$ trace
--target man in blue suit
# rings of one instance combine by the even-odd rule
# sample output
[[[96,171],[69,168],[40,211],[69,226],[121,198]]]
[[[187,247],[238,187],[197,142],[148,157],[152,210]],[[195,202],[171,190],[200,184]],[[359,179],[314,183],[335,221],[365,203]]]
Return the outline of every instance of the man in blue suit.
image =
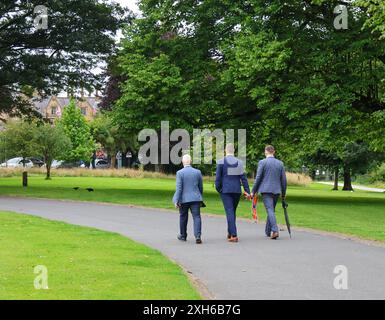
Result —
[[[285,199],[287,186],[287,183],[284,165],[281,161],[275,158],[275,151],[274,147],[269,145],[265,149],[265,153],[266,159],[259,161],[256,178],[252,189],[251,196],[253,196],[258,192],[262,194],[263,202],[267,212],[267,221],[265,230],[266,236],[271,237],[271,239],[277,239],[279,236],[279,232],[276,220],[275,212],[275,208],[280,195]]]
[[[241,195],[241,183],[246,193],[247,191],[248,195],[250,192],[247,178],[245,174],[242,162],[234,156],[234,145],[229,143],[226,147],[226,156],[217,162],[216,177],[215,183],[216,189],[220,194],[226,214],[228,227],[228,233],[227,238],[229,242],[238,242],[236,223],[236,211]]]
[[[201,220],[200,209],[203,199],[203,188],[202,175],[200,170],[196,169],[191,166],[191,159],[190,155],[183,155],[182,161],[184,168],[178,171],[176,175],[176,190],[173,198],[173,202],[176,208],[179,208],[180,216],[180,233],[177,238],[182,241],[187,241],[188,210],[191,210],[194,223],[194,233],[197,245],[202,243],[201,236]]]

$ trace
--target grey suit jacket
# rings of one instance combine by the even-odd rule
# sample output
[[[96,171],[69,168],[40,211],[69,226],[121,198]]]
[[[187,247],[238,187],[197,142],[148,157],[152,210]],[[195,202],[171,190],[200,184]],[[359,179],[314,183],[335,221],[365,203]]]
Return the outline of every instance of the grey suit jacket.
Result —
[[[177,172],[176,177],[176,190],[173,199],[173,203],[177,203],[181,204],[189,202],[196,202],[203,201],[203,187],[202,176],[201,171],[190,166],[187,166]]]
[[[284,196],[286,195],[287,183],[286,175],[284,166],[282,162],[273,157],[269,157],[260,161],[258,165],[257,173],[255,181],[252,190],[252,194],[259,193],[264,193],[281,194]]]

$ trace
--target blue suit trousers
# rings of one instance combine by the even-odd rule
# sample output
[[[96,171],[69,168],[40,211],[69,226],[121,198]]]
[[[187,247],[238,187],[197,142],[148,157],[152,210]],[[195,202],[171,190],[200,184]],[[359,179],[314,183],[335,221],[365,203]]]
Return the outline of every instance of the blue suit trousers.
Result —
[[[228,228],[228,234],[232,236],[237,236],[236,219],[236,213],[237,207],[239,203],[241,194],[239,193],[221,193],[221,196],[224,207],[226,213]]]
[[[276,206],[280,195],[278,194],[266,193],[262,193],[264,206],[267,212],[267,220],[265,230],[265,234],[270,237],[271,232],[278,232],[278,228],[276,220],[275,211]]]
[[[193,217],[194,227],[194,234],[195,238],[200,238],[201,236],[201,218],[200,211],[201,203],[200,201],[198,202],[189,202],[181,204],[179,208],[180,216],[180,235],[183,237],[187,238],[188,213],[190,209]]]

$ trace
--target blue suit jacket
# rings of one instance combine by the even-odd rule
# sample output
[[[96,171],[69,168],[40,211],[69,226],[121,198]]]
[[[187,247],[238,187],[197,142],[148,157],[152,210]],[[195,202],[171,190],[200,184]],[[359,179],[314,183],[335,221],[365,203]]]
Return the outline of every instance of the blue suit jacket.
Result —
[[[263,193],[282,194],[284,197],[286,194],[287,182],[286,178],[285,169],[282,161],[278,160],[273,157],[269,157],[260,161],[258,165],[257,173],[255,181],[252,189],[252,193]]]
[[[241,183],[244,189],[247,193],[250,193],[248,181],[244,170],[243,164],[240,160],[233,156],[226,156],[225,158],[218,161],[217,164],[215,185],[216,189],[219,193],[241,193]]]
[[[196,202],[203,201],[203,187],[202,176],[201,171],[190,166],[187,166],[177,172],[176,177],[176,190],[173,199],[173,203],[177,203],[181,204],[189,202]]]

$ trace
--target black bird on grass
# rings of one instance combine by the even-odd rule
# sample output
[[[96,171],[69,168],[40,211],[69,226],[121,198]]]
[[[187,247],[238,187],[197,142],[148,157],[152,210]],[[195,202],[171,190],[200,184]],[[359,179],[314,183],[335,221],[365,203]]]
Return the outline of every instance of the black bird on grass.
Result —
[[[87,188],[85,189],[89,192],[93,192],[95,190],[92,188]]]
[[[77,190],[79,189],[79,187],[75,187],[72,189]]]

